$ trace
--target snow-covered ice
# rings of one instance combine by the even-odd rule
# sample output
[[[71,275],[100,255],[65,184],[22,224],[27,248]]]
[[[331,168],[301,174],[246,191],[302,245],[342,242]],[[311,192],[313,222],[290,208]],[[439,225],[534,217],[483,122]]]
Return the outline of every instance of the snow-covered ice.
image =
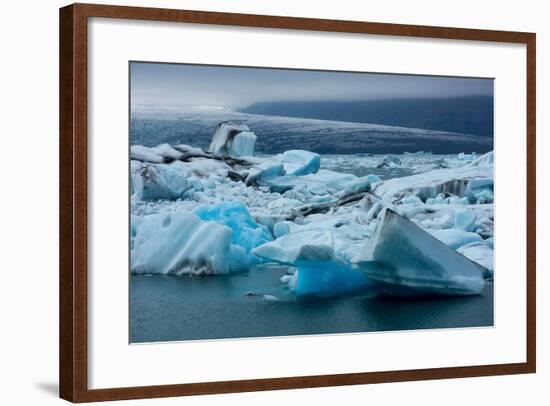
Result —
[[[282,278],[281,285],[297,296],[336,296],[346,294],[433,294],[456,295],[481,293],[485,280],[493,276],[493,201],[494,197],[493,154],[436,155],[425,152],[394,155],[325,155],[294,149],[280,154],[254,156],[255,135],[246,124],[226,122],[219,125],[207,151],[185,144],[150,147],[135,145],[131,147],[131,269],[133,273],[218,274],[247,270],[261,263],[271,262],[287,266],[295,271]]]
[[[203,221],[190,212],[182,210],[169,213],[162,213],[140,217],[132,216],[131,243],[131,272],[138,274],[223,274],[241,268],[241,254],[238,249],[233,249],[231,243],[232,229],[212,222]]]

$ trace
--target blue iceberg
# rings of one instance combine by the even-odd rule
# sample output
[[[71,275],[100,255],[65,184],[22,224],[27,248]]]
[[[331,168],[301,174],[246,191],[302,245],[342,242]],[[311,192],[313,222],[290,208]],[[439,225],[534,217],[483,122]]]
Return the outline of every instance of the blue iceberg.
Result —
[[[211,205],[203,205],[196,208],[194,212],[199,218],[205,221],[212,221],[218,224],[228,227],[232,230],[231,243],[243,249],[249,265],[258,263],[258,258],[250,252],[255,248],[270,241],[273,239],[267,227],[256,223],[245,205],[241,202],[223,202]]]

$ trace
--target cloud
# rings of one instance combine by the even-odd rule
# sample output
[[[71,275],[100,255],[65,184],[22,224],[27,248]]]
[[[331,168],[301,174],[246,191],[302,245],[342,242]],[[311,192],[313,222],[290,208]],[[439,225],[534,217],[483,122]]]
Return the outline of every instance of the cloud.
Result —
[[[131,89],[132,105],[147,104],[159,107],[168,106],[186,106],[209,105],[236,108],[263,101],[287,101],[356,100],[421,97],[449,97],[471,95],[493,95],[493,79],[385,74],[258,68],[176,64],[131,62]]]

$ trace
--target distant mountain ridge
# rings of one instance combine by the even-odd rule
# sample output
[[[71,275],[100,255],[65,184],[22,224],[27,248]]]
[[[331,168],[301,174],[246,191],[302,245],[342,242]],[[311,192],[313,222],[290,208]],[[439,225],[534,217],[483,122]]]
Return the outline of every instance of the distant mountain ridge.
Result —
[[[448,98],[420,98],[354,101],[293,101],[259,102],[238,110],[244,113],[349,122],[378,124],[458,133],[492,137],[494,129],[493,117],[494,109],[492,96],[483,96],[479,95]]]

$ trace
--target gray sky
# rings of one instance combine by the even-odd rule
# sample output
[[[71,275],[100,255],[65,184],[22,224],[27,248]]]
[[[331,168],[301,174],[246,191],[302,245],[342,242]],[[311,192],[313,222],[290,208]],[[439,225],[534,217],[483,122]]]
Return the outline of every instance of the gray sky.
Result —
[[[132,62],[130,67],[131,71],[131,105],[153,105],[157,107],[216,106],[234,109],[247,106],[255,102],[270,101],[310,101],[333,100],[346,101],[391,98],[428,97],[447,97],[471,95],[493,95],[493,80],[445,77],[316,71],[213,66]]]

